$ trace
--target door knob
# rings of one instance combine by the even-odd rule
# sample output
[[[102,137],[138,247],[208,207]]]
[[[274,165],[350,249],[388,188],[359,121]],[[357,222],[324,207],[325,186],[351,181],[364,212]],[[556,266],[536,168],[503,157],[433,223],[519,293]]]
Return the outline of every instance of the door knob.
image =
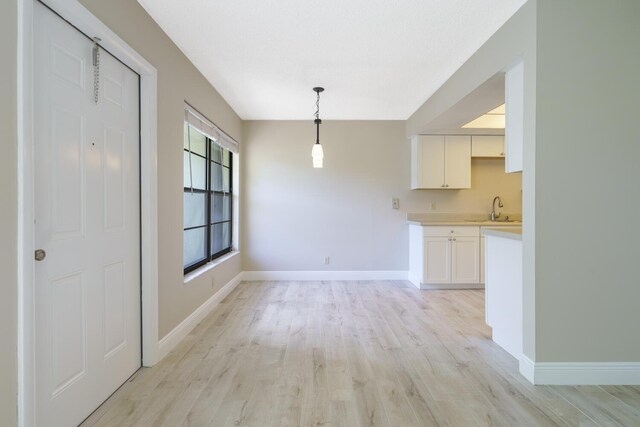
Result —
[[[35,260],[38,261],[43,261],[46,257],[46,251],[42,249],[36,249],[34,255]]]

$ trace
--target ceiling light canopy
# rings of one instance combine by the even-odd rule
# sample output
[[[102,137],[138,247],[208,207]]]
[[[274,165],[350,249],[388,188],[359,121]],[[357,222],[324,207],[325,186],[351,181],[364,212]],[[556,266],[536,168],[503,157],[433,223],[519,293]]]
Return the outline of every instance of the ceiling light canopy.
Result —
[[[505,104],[503,104],[462,126],[462,128],[474,128],[478,129],[480,128],[501,129],[505,129]]]

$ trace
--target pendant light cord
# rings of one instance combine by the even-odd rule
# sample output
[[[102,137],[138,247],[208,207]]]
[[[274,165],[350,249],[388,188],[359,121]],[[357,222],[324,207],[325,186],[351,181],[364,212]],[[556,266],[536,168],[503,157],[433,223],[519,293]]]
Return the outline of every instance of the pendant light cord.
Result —
[[[317,91],[316,109],[315,116],[315,122],[317,130],[316,144],[319,144],[319,128],[321,121],[319,117],[319,107],[320,95],[320,91]]]

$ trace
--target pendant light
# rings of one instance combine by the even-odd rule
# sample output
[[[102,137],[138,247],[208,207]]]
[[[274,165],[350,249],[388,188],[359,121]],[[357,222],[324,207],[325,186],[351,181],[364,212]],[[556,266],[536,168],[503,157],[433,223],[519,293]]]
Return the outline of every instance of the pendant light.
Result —
[[[324,88],[320,87],[316,87],[312,89],[317,93],[316,108],[315,118],[314,122],[316,125],[316,141],[312,148],[313,168],[323,168],[323,156],[324,158],[323,149],[319,140],[319,129],[322,122],[319,116],[319,109],[320,93],[324,91]]]

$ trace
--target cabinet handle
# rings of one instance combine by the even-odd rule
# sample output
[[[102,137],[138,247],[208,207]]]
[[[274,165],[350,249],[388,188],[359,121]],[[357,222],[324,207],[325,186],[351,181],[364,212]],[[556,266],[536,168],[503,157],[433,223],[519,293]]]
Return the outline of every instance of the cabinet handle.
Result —
[[[441,187],[444,188],[445,186],[445,184],[442,184]]]
[[[456,238],[451,239],[454,241],[456,241]]]
[[[502,156],[503,156],[506,154],[503,152],[499,154]]]
[[[448,183],[447,185],[446,183],[445,187],[449,187]]]

